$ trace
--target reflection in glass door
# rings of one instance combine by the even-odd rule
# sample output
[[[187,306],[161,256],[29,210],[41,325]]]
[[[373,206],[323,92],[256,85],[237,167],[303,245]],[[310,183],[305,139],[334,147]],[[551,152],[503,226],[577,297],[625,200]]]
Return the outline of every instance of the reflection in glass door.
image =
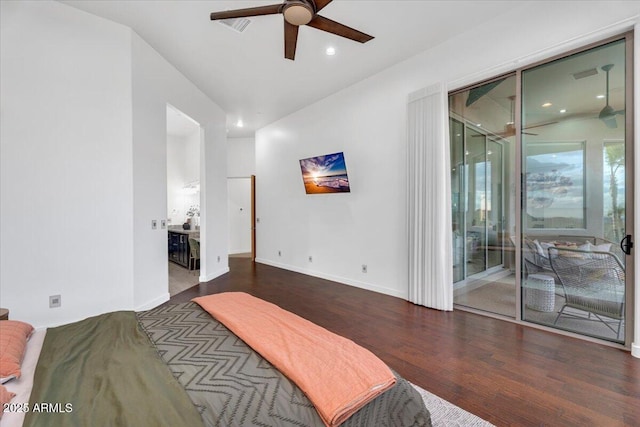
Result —
[[[496,140],[487,140],[487,193],[486,197],[487,209],[487,230],[488,235],[487,268],[497,267],[503,265],[504,250],[502,238],[503,230],[502,226],[503,222],[503,178],[504,174],[503,145]]]
[[[522,188],[523,211],[522,224],[522,318],[527,321],[620,343],[625,341],[627,273],[626,256],[619,247],[628,232],[625,223],[630,194],[626,177],[627,149],[625,121],[627,100],[626,39],[622,39],[523,71],[522,77],[522,169],[524,180]]]
[[[485,271],[487,267],[486,263],[487,255],[487,232],[486,228],[487,222],[486,190],[487,184],[486,136],[467,126],[466,133],[465,170],[467,170],[465,194],[466,207],[465,214],[467,245],[465,249],[467,273],[466,277]]]

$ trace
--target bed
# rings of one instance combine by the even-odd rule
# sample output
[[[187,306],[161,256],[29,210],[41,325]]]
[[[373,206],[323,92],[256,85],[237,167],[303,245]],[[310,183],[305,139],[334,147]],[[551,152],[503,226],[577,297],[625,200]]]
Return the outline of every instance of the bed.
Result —
[[[359,405],[346,419],[326,417],[314,397],[314,392],[290,379],[287,362],[278,369],[250,346],[227,326],[196,302],[163,306],[139,313],[125,311],[104,314],[71,324],[34,333],[29,340],[22,366],[22,377],[4,384],[17,394],[3,412],[0,427],[104,425],[129,426],[322,426],[326,425],[357,426],[431,426],[430,415],[420,395],[409,383],[394,372],[392,384]],[[334,375],[330,378],[337,387],[346,383],[348,375]],[[320,390],[321,399],[333,394]],[[270,340],[276,335],[258,333]],[[307,334],[316,337],[322,330]]]

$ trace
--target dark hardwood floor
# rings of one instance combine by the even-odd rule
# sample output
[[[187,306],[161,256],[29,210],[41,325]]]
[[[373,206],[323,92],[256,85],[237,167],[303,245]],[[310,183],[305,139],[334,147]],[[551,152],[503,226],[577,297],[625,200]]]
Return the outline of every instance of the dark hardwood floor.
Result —
[[[187,290],[173,297],[168,303],[185,302],[196,296],[228,291],[243,291],[274,303],[350,339],[372,351],[406,379],[498,426],[514,425],[529,426],[640,426],[640,359],[634,358],[628,352],[462,311],[442,312],[415,305],[401,299],[260,264],[254,264],[248,259],[230,258],[230,273]]]

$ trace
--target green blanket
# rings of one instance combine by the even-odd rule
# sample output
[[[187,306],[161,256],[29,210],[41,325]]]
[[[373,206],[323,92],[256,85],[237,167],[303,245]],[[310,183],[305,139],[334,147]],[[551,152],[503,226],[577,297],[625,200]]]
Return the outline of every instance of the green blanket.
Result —
[[[134,311],[108,313],[64,326],[48,329],[36,371],[29,407],[24,426],[141,426],[202,426],[202,420],[197,410],[182,387],[162,360],[148,337],[139,327]]]

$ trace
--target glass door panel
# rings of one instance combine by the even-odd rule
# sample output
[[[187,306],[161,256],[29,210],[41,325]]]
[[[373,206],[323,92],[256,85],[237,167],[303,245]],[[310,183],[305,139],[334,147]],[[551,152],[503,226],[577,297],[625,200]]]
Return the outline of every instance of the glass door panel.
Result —
[[[454,283],[463,280],[466,276],[465,245],[465,203],[466,197],[464,196],[465,188],[464,172],[465,168],[464,157],[464,143],[463,136],[464,128],[463,123],[451,118],[450,123],[451,147],[451,184],[452,192],[451,196],[452,230],[453,279]]]
[[[453,94],[449,98],[450,114],[452,199],[454,302],[459,305],[515,318],[516,296],[516,285],[513,237],[515,231],[515,198],[506,189],[515,188],[515,148],[514,105],[516,88],[514,75]]]
[[[626,74],[625,43],[624,39],[522,71],[522,204],[522,316],[523,320],[616,342],[624,342],[626,285],[625,256],[618,245],[625,235],[625,199],[626,181],[625,134]]]
[[[467,277],[487,270],[486,259],[486,184],[487,179],[486,146],[486,136],[469,127],[466,133],[466,149],[465,154],[466,162],[469,172],[467,177],[466,196],[466,229]]]
[[[494,140],[487,141],[487,166],[488,170],[487,175],[487,194],[486,198],[487,202],[487,264],[488,268],[496,267],[503,264],[503,243],[502,239],[503,235],[503,183],[503,151],[502,144]]]

